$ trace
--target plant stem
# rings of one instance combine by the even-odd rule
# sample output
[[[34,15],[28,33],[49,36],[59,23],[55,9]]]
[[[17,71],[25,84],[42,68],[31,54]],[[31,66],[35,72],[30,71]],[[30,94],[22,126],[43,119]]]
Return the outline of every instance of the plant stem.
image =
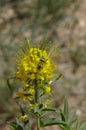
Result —
[[[37,80],[35,78],[35,103],[39,104],[39,96],[38,87]],[[36,114],[36,120],[37,130],[40,130],[40,119],[38,111]]]
[[[40,121],[39,114],[37,114],[37,130],[40,130]]]

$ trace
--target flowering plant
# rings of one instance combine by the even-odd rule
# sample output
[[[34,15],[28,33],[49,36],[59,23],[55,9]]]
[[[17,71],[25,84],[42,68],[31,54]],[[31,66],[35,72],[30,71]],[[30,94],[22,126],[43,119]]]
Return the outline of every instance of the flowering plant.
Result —
[[[21,50],[19,54],[17,56],[17,71],[15,76],[18,81],[19,79],[22,83],[22,85],[20,91],[16,93],[16,97],[15,98],[17,101],[20,107],[21,115],[16,121],[17,122],[11,122],[10,125],[12,129],[17,130],[30,130],[30,116],[32,116],[35,118],[36,122],[35,125],[36,123],[37,130],[40,130],[41,126],[42,127],[53,125],[57,125],[63,130],[72,130],[71,125],[75,122],[76,118],[75,119],[76,108],[73,113],[69,119],[68,107],[68,103],[66,99],[65,98],[64,105],[64,111],[60,109],[60,110],[55,109],[57,108],[50,107],[51,100],[48,97],[52,95],[51,82],[53,78],[54,80],[55,75],[56,66],[52,62],[50,57],[46,50],[44,50],[40,48],[30,48],[30,41],[27,41],[27,46]],[[57,118],[53,117],[48,119],[44,118],[51,113],[49,112],[60,113],[61,117],[60,121],[59,119],[58,121]],[[82,127],[78,128],[76,124],[76,130],[83,130]],[[55,80],[57,80],[59,79],[61,75],[59,75]]]

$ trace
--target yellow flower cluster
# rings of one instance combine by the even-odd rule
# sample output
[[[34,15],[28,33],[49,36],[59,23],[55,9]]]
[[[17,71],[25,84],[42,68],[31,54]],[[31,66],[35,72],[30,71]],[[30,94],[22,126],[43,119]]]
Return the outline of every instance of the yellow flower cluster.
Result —
[[[27,53],[23,53],[22,59],[21,57],[18,61],[18,65],[16,75],[17,79],[20,79],[22,81],[23,85],[23,92],[21,93],[17,93],[17,97],[22,99],[23,100],[28,100],[30,103],[30,108],[33,109],[38,104],[34,104],[35,102],[35,100],[33,104],[31,104],[31,99],[33,102],[35,95],[36,93],[37,95],[37,89],[42,89],[44,95],[52,93],[51,92],[51,88],[48,86],[50,81],[53,77],[54,75],[55,67],[51,62],[49,57],[46,51],[47,50],[42,50],[38,48],[31,48],[30,50],[29,48]]]
[[[50,60],[46,51],[45,50],[43,51],[38,48],[31,48],[28,53],[29,54],[25,54],[21,60],[19,60],[17,75],[17,78],[21,79],[26,82],[27,80],[27,83],[32,80],[36,79],[39,80],[46,81],[48,82],[53,76],[53,72],[55,69],[54,65],[53,67],[52,64],[51,65]]]

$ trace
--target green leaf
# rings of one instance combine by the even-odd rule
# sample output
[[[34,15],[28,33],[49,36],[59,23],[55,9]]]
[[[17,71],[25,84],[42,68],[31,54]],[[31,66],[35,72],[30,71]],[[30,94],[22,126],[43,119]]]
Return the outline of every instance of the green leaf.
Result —
[[[67,128],[65,126],[61,125],[58,126],[63,130],[67,130]]]
[[[68,102],[66,98],[65,97],[64,104],[64,113],[66,121],[68,120],[69,113]]]
[[[56,77],[55,82],[61,78],[62,76],[62,74],[60,74]]]
[[[49,107],[42,109],[42,111],[49,111],[56,112],[57,110],[57,109]]]
[[[71,126],[74,122],[75,123],[77,119],[75,118],[71,121],[71,125],[68,121],[69,124],[67,125]]]
[[[29,121],[25,121],[27,122],[24,122],[24,130],[30,130],[30,126]]]
[[[44,113],[41,113],[40,118],[42,118],[52,112],[57,112],[57,109],[49,107],[42,109],[42,112]]]
[[[13,128],[10,124],[9,126],[11,130],[15,130],[15,128]]]
[[[45,121],[41,121],[41,126],[44,127],[52,125],[63,125],[67,124],[63,121],[57,120],[56,118],[53,118],[49,119]]]
[[[72,125],[73,123],[76,119],[76,116],[77,106],[73,111],[68,121],[69,125]]]
[[[7,84],[11,92],[13,91],[12,87],[10,83],[9,79],[5,80],[7,81]]]
[[[86,123],[82,123],[82,125],[79,120],[78,121],[77,119],[76,126],[75,130],[84,130],[86,127]]]
[[[61,109],[59,110],[62,121],[66,121],[64,113]]]
[[[18,124],[15,122],[11,122],[9,125],[15,129],[13,130],[23,130],[22,126]]]
[[[42,109],[43,108],[43,104],[41,104],[43,103],[39,104],[39,109]]]
[[[36,107],[34,110],[34,114],[39,112],[39,107]]]
[[[26,114],[25,109],[22,105],[18,103],[20,108],[20,110],[23,116],[24,115]]]
[[[41,113],[40,115],[40,119],[49,114],[51,111],[47,111],[47,112],[42,113],[44,114]]]
[[[17,123],[15,124],[20,124],[20,121],[17,117],[15,122]]]

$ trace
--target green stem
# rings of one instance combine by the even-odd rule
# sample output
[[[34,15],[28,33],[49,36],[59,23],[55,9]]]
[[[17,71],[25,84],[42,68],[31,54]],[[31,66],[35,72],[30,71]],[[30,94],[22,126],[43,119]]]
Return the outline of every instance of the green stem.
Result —
[[[39,114],[37,114],[37,130],[40,130],[40,121]]]
[[[38,87],[37,80],[35,78],[35,103],[39,104],[39,96]],[[40,120],[39,113],[37,111],[36,120],[37,130],[40,130]]]
[[[37,84],[37,80],[35,78],[35,103],[39,104],[38,103],[38,91]]]

